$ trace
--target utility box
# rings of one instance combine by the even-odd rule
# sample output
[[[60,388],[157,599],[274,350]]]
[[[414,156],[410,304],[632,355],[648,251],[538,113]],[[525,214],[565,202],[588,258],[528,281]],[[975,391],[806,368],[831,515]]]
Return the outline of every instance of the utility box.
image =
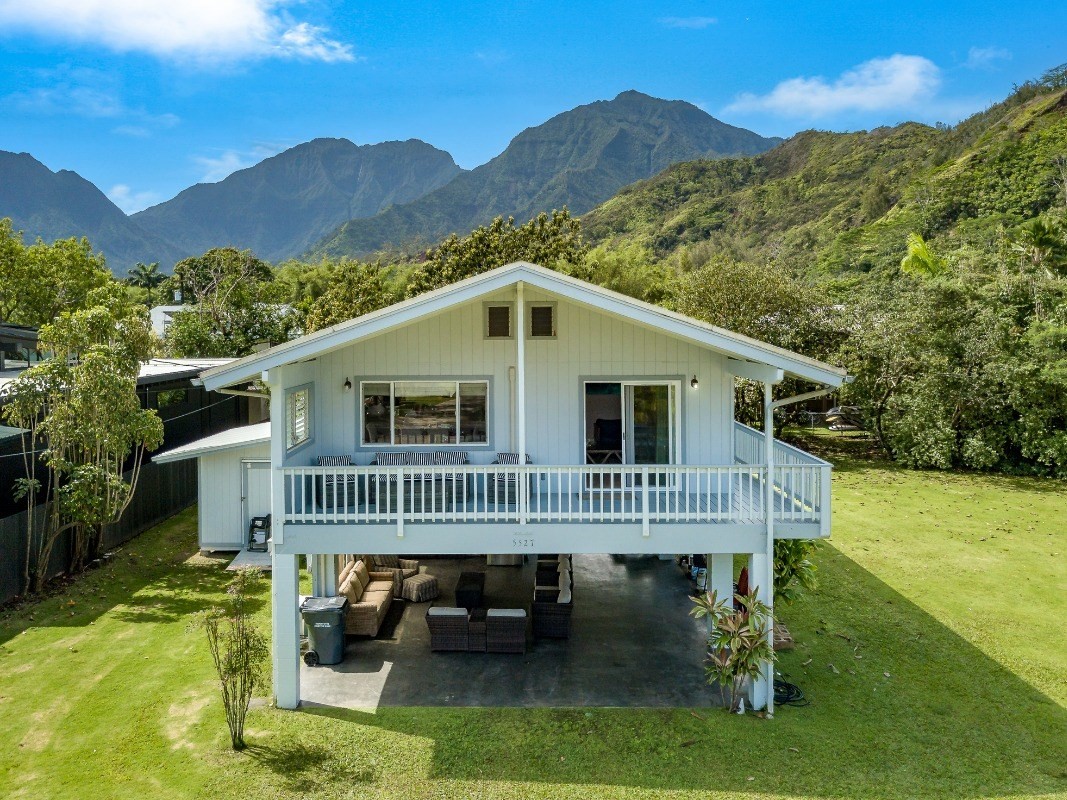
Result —
[[[304,600],[300,608],[302,616],[308,635],[309,648],[304,657],[305,663],[310,666],[339,664],[343,661],[345,645],[345,611],[348,601],[343,595],[334,597],[310,597]]]

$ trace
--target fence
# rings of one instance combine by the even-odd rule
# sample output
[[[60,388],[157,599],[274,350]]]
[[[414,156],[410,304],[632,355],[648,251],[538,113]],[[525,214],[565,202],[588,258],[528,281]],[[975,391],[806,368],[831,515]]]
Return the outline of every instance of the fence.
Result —
[[[164,464],[149,463],[143,466],[135,495],[120,522],[106,527],[103,535],[102,548],[108,550],[124,543],[195,502],[197,494],[197,461],[193,459]],[[0,603],[7,602],[22,592],[26,553],[26,511],[0,518]],[[63,537],[52,552],[49,573],[54,576],[64,571],[69,560],[71,544],[68,537]]]

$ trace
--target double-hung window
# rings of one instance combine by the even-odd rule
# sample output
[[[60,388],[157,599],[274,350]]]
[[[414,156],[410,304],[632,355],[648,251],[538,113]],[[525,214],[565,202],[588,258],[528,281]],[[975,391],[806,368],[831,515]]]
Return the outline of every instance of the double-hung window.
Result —
[[[311,440],[312,432],[311,406],[312,404],[311,385],[305,385],[289,390],[286,395],[286,450],[293,450]]]
[[[487,421],[488,381],[426,380],[406,380],[386,382],[365,382],[361,384],[363,445],[384,444],[393,446],[487,444]]]

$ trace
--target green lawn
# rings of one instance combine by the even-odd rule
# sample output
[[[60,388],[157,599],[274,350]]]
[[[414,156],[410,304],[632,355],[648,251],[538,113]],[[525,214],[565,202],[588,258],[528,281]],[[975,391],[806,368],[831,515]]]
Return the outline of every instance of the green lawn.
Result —
[[[260,704],[249,716],[249,751],[232,754],[201,633],[187,630],[188,615],[219,597],[227,578],[220,564],[194,557],[196,513],[188,511],[131,543],[105,568],[88,575],[66,594],[0,616],[0,796],[41,798],[300,797],[678,797],[822,798],[1067,797],[1067,486],[1047,481],[909,472],[841,456],[834,479],[834,538],[818,554],[822,589],[785,613],[799,647],[781,660],[780,670],[809,693],[810,707],[780,709],[773,722],[703,710],[382,709],[376,714],[341,711],[281,712]],[[267,625],[266,593],[259,612]]]

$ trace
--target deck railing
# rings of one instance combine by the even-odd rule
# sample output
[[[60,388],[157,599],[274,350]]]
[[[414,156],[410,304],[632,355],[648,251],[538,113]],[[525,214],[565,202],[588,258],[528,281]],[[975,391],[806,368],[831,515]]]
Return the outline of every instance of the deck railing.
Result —
[[[830,492],[832,467],[830,463],[776,439],[774,445],[775,520],[784,522],[819,521],[825,533],[829,531]],[[756,466],[765,463],[764,445],[765,434],[739,422],[734,423],[734,447],[735,463]]]
[[[646,532],[652,523],[721,523],[760,524],[764,519],[763,467],[739,464],[727,466],[634,465],[518,466],[293,467],[283,469],[285,522],[298,523],[396,524],[401,532],[406,523],[642,523]],[[819,507],[797,501],[793,490],[775,495],[775,515],[783,521],[818,523]],[[818,492],[823,478],[820,467],[798,466],[787,477],[790,486],[804,487],[803,494]]]

